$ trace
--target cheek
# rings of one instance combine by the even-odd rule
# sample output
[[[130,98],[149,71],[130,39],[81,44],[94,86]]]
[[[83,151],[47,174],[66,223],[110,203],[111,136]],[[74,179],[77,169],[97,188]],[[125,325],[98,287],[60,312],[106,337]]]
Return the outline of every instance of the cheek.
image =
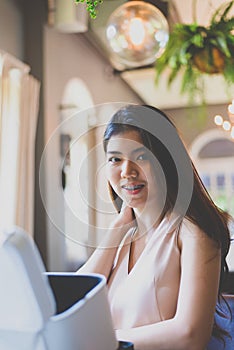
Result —
[[[109,165],[109,167],[107,167],[106,174],[108,180],[111,184],[113,186],[117,183],[118,179],[118,174],[117,169],[113,168],[112,169]]]
[[[153,168],[151,167],[153,166],[148,166],[147,170],[145,167],[144,175],[146,180],[148,184],[148,186],[150,189],[150,191],[154,192],[158,186],[157,177]]]
[[[146,164],[145,166],[140,168],[141,172],[141,177],[146,179],[145,180],[149,183],[152,183],[152,179],[154,178],[153,171],[151,164]]]

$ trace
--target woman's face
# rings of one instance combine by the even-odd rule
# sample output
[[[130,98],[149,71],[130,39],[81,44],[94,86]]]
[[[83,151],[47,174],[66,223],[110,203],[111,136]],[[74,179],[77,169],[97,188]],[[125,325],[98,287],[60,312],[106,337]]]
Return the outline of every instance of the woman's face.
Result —
[[[127,205],[133,208],[144,209],[145,205],[157,200],[156,199],[156,183],[150,158],[150,152],[142,143],[141,137],[137,131],[132,130],[112,136],[108,142],[106,155],[107,159],[107,177],[113,189],[123,201],[127,203]]]

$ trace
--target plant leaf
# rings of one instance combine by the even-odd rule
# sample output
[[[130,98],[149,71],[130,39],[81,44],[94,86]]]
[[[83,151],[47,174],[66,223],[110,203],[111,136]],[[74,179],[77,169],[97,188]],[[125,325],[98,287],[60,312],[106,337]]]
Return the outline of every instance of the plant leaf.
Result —
[[[225,20],[227,15],[234,3],[234,1],[229,1],[231,2],[224,3],[220,5],[214,13],[212,17],[210,22],[211,24],[221,20],[223,19]]]
[[[227,57],[231,57],[231,54],[228,47],[226,40],[226,38],[221,35],[219,35],[218,37],[217,35],[216,41],[218,45],[218,46],[221,50]]]

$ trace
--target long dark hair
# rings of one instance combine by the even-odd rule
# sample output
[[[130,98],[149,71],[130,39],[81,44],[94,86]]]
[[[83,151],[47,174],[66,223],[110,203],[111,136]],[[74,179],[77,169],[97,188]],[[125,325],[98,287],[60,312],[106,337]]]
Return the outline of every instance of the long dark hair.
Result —
[[[176,213],[181,220],[185,217],[200,228],[209,237],[216,242],[217,246],[221,251],[221,267],[219,289],[219,295],[216,310],[217,313],[222,313],[219,303],[221,295],[222,284],[225,273],[228,269],[226,258],[230,245],[230,235],[228,223],[231,218],[228,214],[216,206],[204,186],[172,120],[162,111],[153,106],[143,105],[127,105],[115,113],[108,124],[104,134],[103,142],[105,153],[109,141],[112,136],[131,130],[136,130],[139,134],[145,147],[149,149],[159,162],[163,170],[166,182],[167,190],[165,202],[161,215],[161,218],[176,209]],[[118,211],[121,209],[122,201],[110,185],[110,191],[111,197]],[[219,327],[214,320],[213,335],[222,339],[226,332]],[[182,192],[180,186],[182,182]]]

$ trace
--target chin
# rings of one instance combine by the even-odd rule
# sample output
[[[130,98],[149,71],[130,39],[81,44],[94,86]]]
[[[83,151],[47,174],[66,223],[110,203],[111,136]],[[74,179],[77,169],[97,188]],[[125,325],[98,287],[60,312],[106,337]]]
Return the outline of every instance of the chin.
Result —
[[[146,202],[144,200],[140,199],[133,199],[129,200],[124,200],[124,203],[127,203],[125,204],[133,209],[136,209],[141,210],[145,208],[146,204]]]

